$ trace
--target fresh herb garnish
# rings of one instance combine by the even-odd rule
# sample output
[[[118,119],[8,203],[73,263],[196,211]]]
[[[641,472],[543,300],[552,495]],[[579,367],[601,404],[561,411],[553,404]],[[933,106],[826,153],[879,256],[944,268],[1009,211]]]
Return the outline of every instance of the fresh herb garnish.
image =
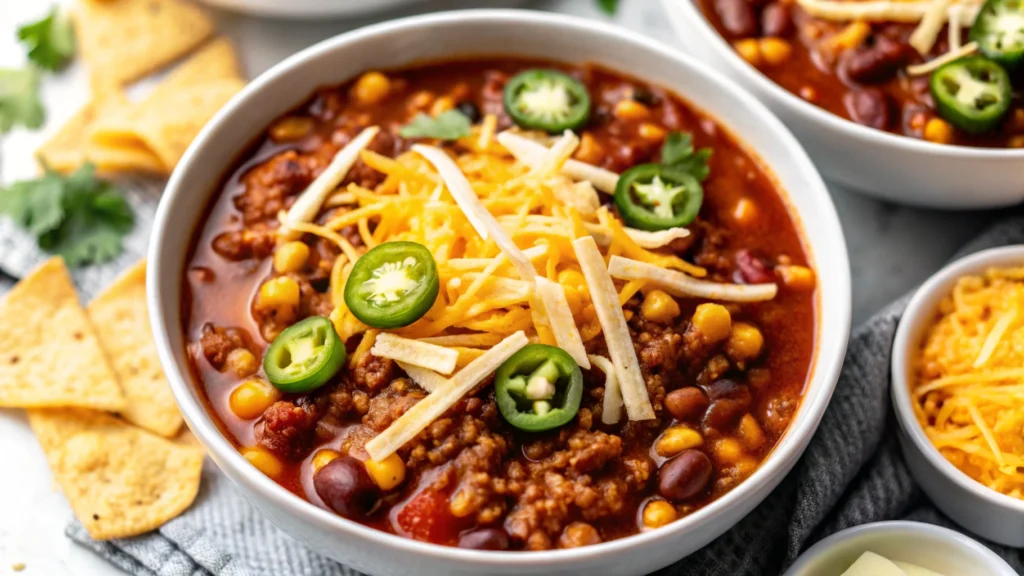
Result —
[[[609,15],[614,15],[617,11],[619,3],[619,0],[597,0],[597,4],[602,11]]]
[[[45,112],[38,93],[39,85],[39,74],[36,68],[31,67],[23,69],[0,69],[0,135],[10,131],[14,126],[19,125],[34,129],[41,126],[45,118]]]
[[[667,137],[662,148],[662,158],[661,163],[692,174],[699,181],[705,181],[709,174],[709,169],[707,162],[712,153],[712,148],[704,148],[695,151],[691,134],[680,132],[672,132]]]
[[[57,71],[67,65],[74,53],[74,37],[72,23],[67,10],[62,10],[55,6],[46,17],[38,21],[21,26],[17,32],[18,38],[28,50],[28,58],[41,68],[53,71]]]
[[[453,140],[470,135],[472,123],[466,115],[453,109],[444,112],[436,117],[431,117],[423,113],[418,114],[410,123],[402,127],[399,133],[403,138],[434,138],[444,140]]]
[[[122,253],[122,237],[132,229],[134,218],[130,207],[118,188],[111,183],[95,177],[95,168],[87,163],[67,177],[48,169],[39,179],[16,182],[6,189],[0,189],[0,214],[6,215],[36,237],[39,247],[45,251],[63,256],[70,266],[109,261]]]

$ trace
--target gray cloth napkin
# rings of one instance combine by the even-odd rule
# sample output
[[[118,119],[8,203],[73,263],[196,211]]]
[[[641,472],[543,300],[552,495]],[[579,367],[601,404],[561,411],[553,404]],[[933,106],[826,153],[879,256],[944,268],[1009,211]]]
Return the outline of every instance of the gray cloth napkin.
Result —
[[[672,576],[776,576],[813,542],[845,528],[874,521],[904,518],[955,527],[931,505],[914,483],[898,448],[888,395],[890,350],[895,328],[908,298],[904,298],[887,306],[852,334],[844,368],[830,405],[804,456],[779,487],[737,526],[705,548],[659,573]],[[233,489],[229,481],[209,463],[197,501],[186,513],[151,534],[136,538],[101,542],[93,541],[76,521],[67,526],[67,535],[129,573],[147,576],[300,576],[359,576],[357,572],[315,554],[271,524]],[[963,249],[963,254],[998,245],[1024,243],[1024,218],[1019,217],[1000,223]],[[75,275],[86,294],[111,278],[114,270],[128,262]],[[1020,551],[989,545],[1020,573],[1024,574],[1024,554]],[[0,249],[0,267],[17,276],[26,270],[24,262],[12,270],[8,251]],[[31,251],[22,241],[19,250]]]

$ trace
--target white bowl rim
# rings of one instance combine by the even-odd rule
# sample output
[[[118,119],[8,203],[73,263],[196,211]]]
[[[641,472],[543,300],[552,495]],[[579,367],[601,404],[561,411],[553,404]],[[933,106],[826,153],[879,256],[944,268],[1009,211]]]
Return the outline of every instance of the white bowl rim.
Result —
[[[874,532],[888,532],[899,533],[916,532],[948,541],[974,552],[1008,571],[1007,574],[1014,574],[1013,568],[989,548],[967,535],[952,529],[929,523],[905,520],[897,520],[868,523],[844,529],[819,541],[803,552],[784,574],[789,575],[813,560],[822,556],[840,542]]]
[[[711,24],[693,0],[661,0],[666,11],[681,10],[688,12],[684,17],[692,20],[714,38],[713,45],[720,51],[725,53],[746,82],[753,82],[759,90],[769,92],[774,99],[793,110],[845,136],[868,141],[868,143],[890,146],[901,150],[947,158],[1024,159],[1024,149],[977,147],[937,143],[867,127],[832,113],[801,98],[780,86],[739,56]]]
[[[1024,501],[1001,493],[988,487],[973,479],[950,463],[927,438],[913,411],[908,376],[913,356],[921,342],[911,342],[913,328],[918,322],[926,321],[920,317],[934,314],[934,306],[927,303],[940,291],[948,293],[956,279],[967,274],[980,272],[994,263],[1017,259],[1024,264],[1024,245],[1012,245],[983,250],[960,258],[942,268],[928,279],[914,294],[901,317],[894,340],[891,356],[891,399],[900,426],[931,465],[939,470],[960,488],[992,504],[1024,514]]]
[[[296,496],[251,466],[229,441],[214,422],[206,406],[192,400],[189,388],[194,386],[192,375],[177,370],[177,361],[167,344],[168,320],[162,313],[163,288],[153,265],[147,275],[147,302],[160,360],[186,421],[216,460],[241,473],[259,496],[324,530],[356,538],[381,541],[399,551],[484,567],[491,566],[522,568],[560,567],[599,555],[612,554],[665,539],[742,505],[755,486],[778,476],[796,463],[824,414],[835,387],[845,354],[851,320],[850,272],[848,254],[839,219],[820,174],[789,129],[757,99],[718,72],[695,59],[661,43],[609,23],[568,15],[516,9],[474,9],[428,13],[374,24],[334,36],[302,50],[270,68],[248,84],[210,120],[191,144],[171,176],[155,216],[148,257],[154,263],[162,250],[162,238],[171,238],[175,231],[169,219],[169,197],[180,188],[185,172],[218,124],[271,81],[304,62],[375,35],[466,20],[519,25],[556,25],[572,30],[601,34],[616,42],[631,43],[692,67],[722,90],[734,92],[789,152],[788,157],[816,191],[826,199],[822,212],[813,216],[836,233],[835,253],[818,255],[805,243],[813,263],[825,258],[840,259],[833,298],[846,305],[830,312],[841,335],[824,337],[820,324],[816,329],[817,340],[807,385],[822,382],[814,390],[805,390],[797,417],[763,463],[741,484],[701,509],[667,527],[585,547],[532,552],[522,551],[477,551],[423,542],[371,528],[320,508]],[[816,316],[820,320],[822,301],[819,293]],[[181,322],[176,316],[168,321]]]

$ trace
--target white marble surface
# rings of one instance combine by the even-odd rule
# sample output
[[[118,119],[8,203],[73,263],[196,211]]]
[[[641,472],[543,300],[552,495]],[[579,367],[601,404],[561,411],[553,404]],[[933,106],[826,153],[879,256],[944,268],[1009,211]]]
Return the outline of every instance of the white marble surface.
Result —
[[[832,192],[843,225],[853,266],[854,322],[859,323],[877,308],[913,287],[938,268],[959,246],[997,216],[993,213],[946,213],[917,210],[882,203],[834,188]],[[25,562],[28,568],[18,576],[94,576],[113,575],[119,572],[63,537],[63,528],[71,514],[65,501],[55,489],[43,457],[26,426],[23,416],[16,411],[0,411],[0,453],[5,459],[0,480],[0,576],[12,575],[14,563]],[[512,6],[569,13],[603,19],[593,0],[557,0],[472,2],[467,0],[429,0],[411,8],[350,21],[284,22],[257,19],[221,12],[221,29],[239,44],[248,72],[253,76],[296,51],[329,36],[376,21],[426,10],[480,6]],[[59,77],[46,80],[44,95],[51,121],[37,134],[16,131],[0,142],[3,155],[0,183],[32,175],[31,151],[88,97],[84,71],[76,65]],[[678,46],[656,0],[621,0],[621,8],[612,21],[645,35]],[[0,0],[0,66],[18,66],[24,58],[13,38],[16,25],[46,11],[48,3]]]

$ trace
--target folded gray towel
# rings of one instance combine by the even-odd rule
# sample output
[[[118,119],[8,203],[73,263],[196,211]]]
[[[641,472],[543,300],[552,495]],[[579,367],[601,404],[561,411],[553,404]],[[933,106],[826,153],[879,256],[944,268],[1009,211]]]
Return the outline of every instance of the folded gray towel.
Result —
[[[895,329],[908,298],[903,298],[885,308],[853,333],[837,388],[814,439],[796,468],[762,504],[730,531],[699,552],[660,572],[675,576],[777,575],[812,543],[843,528],[875,521],[904,518],[952,526],[917,489],[898,448],[888,394],[890,351]],[[278,530],[238,495],[223,476],[211,466],[205,472],[202,491],[191,509],[152,534],[136,538],[106,542],[93,542],[79,524],[73,522],[66,531],[71,538],[92,549],[131,574],[170,576],[203,575],[235,576],[356,575],[354,571],[319,556]],[[994,246],[1024,242],[1024,218],[1003,221],[963,249],[963,254]],[[990,545],[1020,573],[1024,574],[1024,556],[1021,551]]]

